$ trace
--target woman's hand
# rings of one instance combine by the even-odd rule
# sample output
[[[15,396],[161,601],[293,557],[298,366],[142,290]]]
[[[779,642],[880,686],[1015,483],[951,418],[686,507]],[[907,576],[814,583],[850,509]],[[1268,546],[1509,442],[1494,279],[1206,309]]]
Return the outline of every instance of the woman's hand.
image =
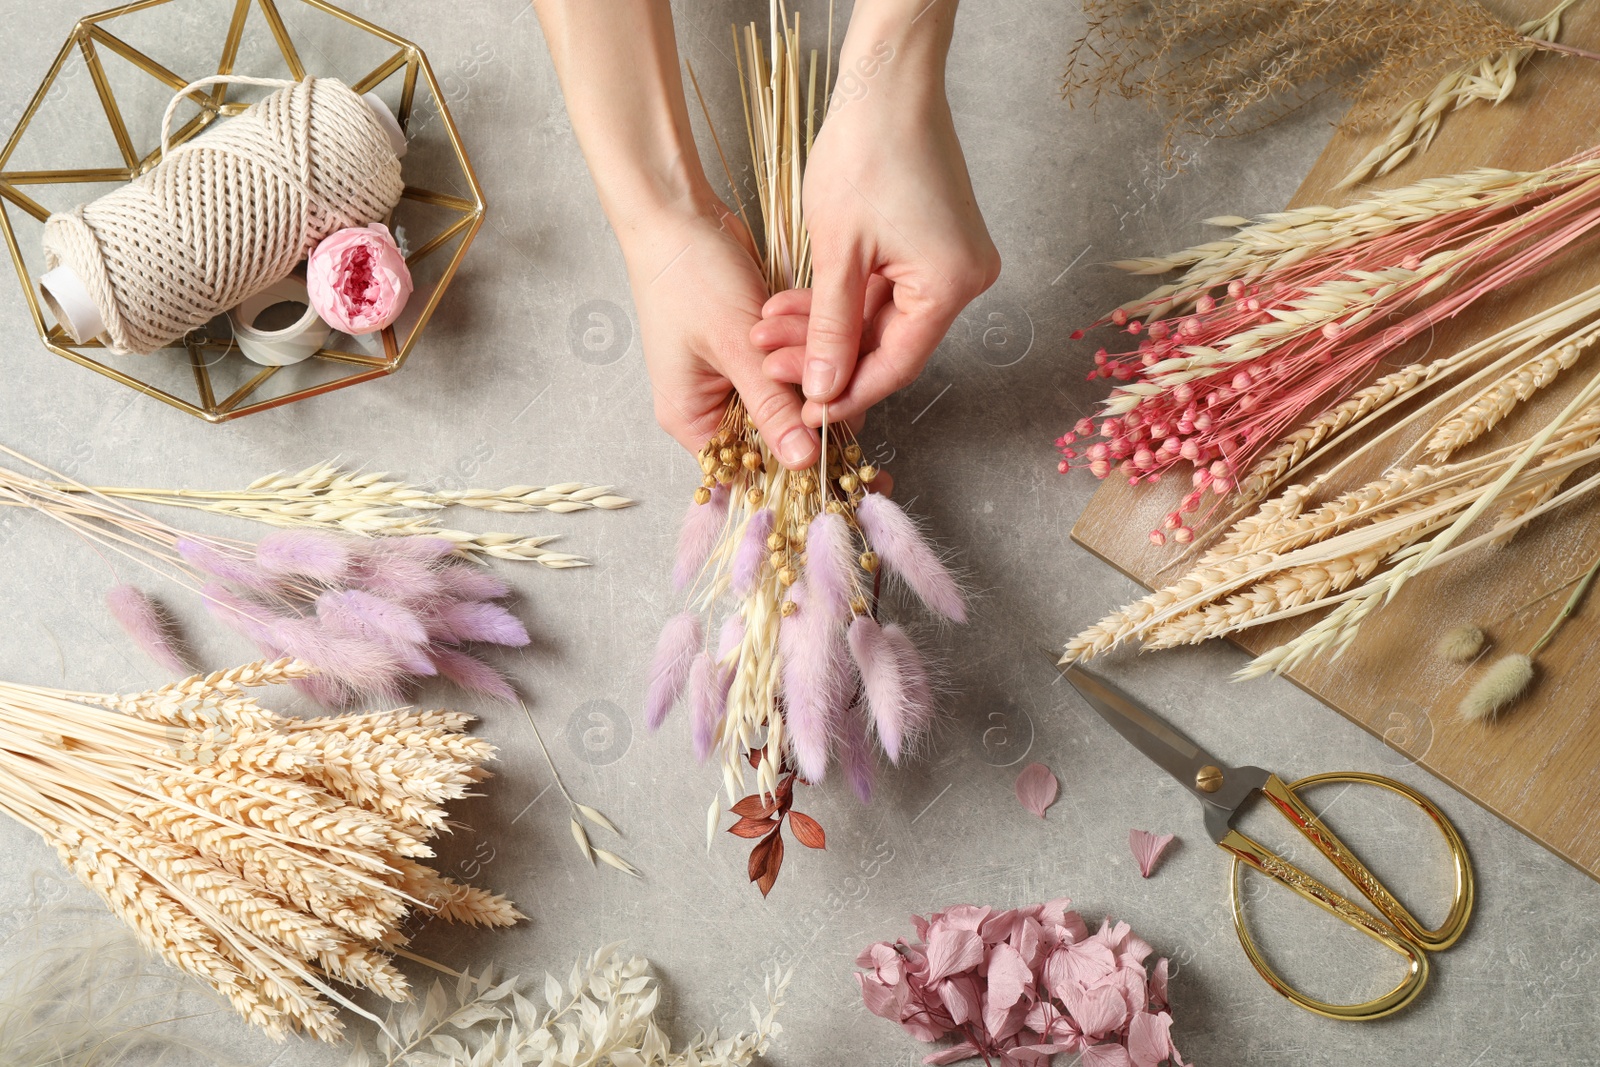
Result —
[[[718,427],[732,389],[738,391],[754,424],[782,463],[792,468],[815,464],[819,448],[818,435],[801,423],[801,399],[792,386],[769,378],[762,370],[763,353],[750,342],[751,330],[760,320],[768,289],[754,256],[754,244],[745,226],[723,203],[707,193],[701,206],[685,214],[666,213],[632,230],[623,242],[659,424],[688,450],[697,452]]]
[[[768,301],[750,340],[769,353],[764,369],[776,380],[803,386],[805,423],[820,426],[824,402],[831,420],[853,417],[915,380],[960,311],[998,278],[1001,262],[978,209],[945,95],[943,73],[955,12],[954,2],[860,0],[841,53],[841,70],[831,106],[807,163],[802,189],[814,263],[813,289],[779,294]]]

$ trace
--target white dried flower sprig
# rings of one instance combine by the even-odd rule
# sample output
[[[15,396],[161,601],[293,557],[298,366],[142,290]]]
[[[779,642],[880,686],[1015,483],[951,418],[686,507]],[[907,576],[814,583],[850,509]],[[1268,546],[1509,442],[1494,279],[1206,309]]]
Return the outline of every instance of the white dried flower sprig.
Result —
[[[520,976],[501,981],[489,975],[461,974],[452,988],[436,981],[421,1004],[392,1015],[372,1046],[358,1044],[346,1067],[745,1067],[768,1050],[783,1028],[776,1020],[790,979],[787,973],[766,976],[763,1000],[750,1004],[752,1031],[722,1038],[715,1029],[697,1035],[686,1047],[676,1050],[655,1018],[660,991],[643,957],[624,957],[614,943],[575,963],[565,984],[547,973],[538,994]]]
[[[410,997],[409,983],[389,959],[407,940],[401,925],[413,911],[490,927],[509,925],[523,918],[506,898],[448,879],[418,861],[434,854],[426,842],[445,826],[444,806],[485,778],[494,747],[463,733],[471,718],[452,712],[397,710],[306,720],[276,714],[257,703],[248,690],[305,678],[310,669],[294,660],[257,663],[121,697],[0,683],[0,809],[54,846],[68,868],[103,899],[153,953],[217,990],[249,1022],[276,1038],[296,1027],[330,1042],[343,1030],[334,1005],[377,1020],[335,987],[337,983],[364,988],[394,1001]]]
[[[456,506],[501,513],[544,511],[567,513],[586,510],[619,510],[636,502],[613,493],[611,487],[572,482],[548,486],[515,485],[500,489],[433,490],[390,479],[388,474],[346,471],[331,463],[321,463],[294,474],[277,473],[258,479],[241,491],[145,488],[106,486],[87,487],[68,482],[56,484],[59,490],[195,509],[253,520],[275,526],[335,529],[365,536],[427,536],[452,541],[460,554],[528,561],[556,569],[588,565],[584,558],[544,548],[554,536],[528,537],[502,533],[474,533],[441,527],[436,516],[421,514]]]
[[[1516,87],[1521,66],[1540,49],[1532,44],[1526,47],[1509,49],[1481,59],[1476,65],[1446,74],[1428,94],[1408,102],[1396,115],[1389,133],[1334,188],[1343,189],[1386,174],[1416,153],[1427,151],[1447,114],[1481,101],[1493,106],[1504,102]],[[1517,27],[1518,34],[1534,41],[1555,42],[1560,34],[1562,14],[1578,0],[1562,0],[1552,10]]]

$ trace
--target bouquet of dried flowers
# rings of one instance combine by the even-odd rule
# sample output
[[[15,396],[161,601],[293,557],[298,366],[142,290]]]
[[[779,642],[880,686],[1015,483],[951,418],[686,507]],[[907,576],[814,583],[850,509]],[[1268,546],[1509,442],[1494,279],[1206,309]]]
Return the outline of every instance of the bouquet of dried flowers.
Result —
[[[319,670],[295,685],[320,703],[342,708],[365,696],[393,702],[420,680],[440,675],[468,689],[513,702],[517,695],[508,681],[473,650],[479,646],[525,647],[530,641],[525,627],[502,605],[511,588],[476,564],[484,557],[531,561],[557,569],[586,565],[582,559],[542,547],[551,538],[472,533],[440,527],[428,513],[453,505],[496,511],[616,509],[632,503],[602,488],[572,483],[549,487],[514,486],[498,491],[433,492],[390,480],[380,474],[350,474],[325,463],[294,476],[268,476],[240,493],[88,486],[64,478],[3,446],[0,451],[41,469],[46,479],[0,467],[0,503],[34,508],[98,546],[197,591],[218,621],[249,638],[266,657],[296,656]],[[158,663],[180,672],[186,661],[161,610],[138,590],[122,585],[107,598],[114,617]],[[201,536],[167,524],[131,507],[125,500],[168,504],[241,517],[281,527],[255,543]]]
[[[1517,67],[1535,50],[1597,58],[1596,54],[1554,42],[1561,13],[1575,0],[1564,0],[1547,15],[1516,28],[1474,0],[1244,0],[1082,0],[1088,28],[1072,50],[1063,86],[1068,98],[1097,100],[1104,93],[1146,100],[1168,116],[1164,158],[1170,163],[1180,160],[1178,145],[1185,136],[1209,138],[1246,132],[1265,126],[1330,89],[1342,91],[1355,101],[1345,121],[1353,126],[1393,115],[1395,127],[1383,150],[1357,170],[1388,170],[1430,139],[1445,111],[1476,99],[1502,100],[1514,86]]]
[[[931,918],[912,917],[918,940],[874,943],[859,955],[856,977],[869,1012],[901,1025],[917,1041],[931,1042],[954,1037],[957,1043],[923,1058],[926,1064],[947,1064],[980,1057],[987,1067],[1048,1064],[1058,1054],[1082,1053],[1082,1063],[1144,1067],[1183,1062],[1170,1036],[1172,1021],[1167,1002],[1168,961],[1163,957],[1148,971],[1145,963],[1153,950],[1124,923],[1107,921],[1093,935],[1067,899],[999,912],[986,907],[959,905],[933,914]]]
[[[722,1038],[715,1029],[699,1034],[685,1047],[676,1051],[654,1017],[660,991],[643,957],[623,957],[619,945],[609,945],[574,963],[566,984],[546,973],[542,990],[544,1007],[522,978],[461,975],[452,988],[435,982],[420,1009],[392,1016],[371,1049],[358,1043],[346,1067],[432,1067],[445,1062],[457,1067],[581,1067],[603,1064],[636,1067],[746,1067],[756,1057],[766,1054],[782,1027],[776,1020],[788,983],[788,975],[768,975],[763,1001],[750,1004],[753,1031]]]
[[[415,909],[459,922],[503,927],[523,917],[506,898],[450,880],[418,861],[433,855],[427,841],[445,826],[444,805],[486,777],[493,746],[463,734],[470,717],[449,711],[383,711],[307,720],[276,714],[259,705],[248,690],[309,676],[306,665],[285,659],[201,676],[133,695],[102,695],[0,683],[0,809],[54,846],[67,866],[168,963],[214,987],[251,1023],[280,1038],[293,1026],[332,1042],[342,1030],[334,1005],[374,1018],[334,987],[337,982],[367,989],[394,1001],[410,997],[409,983],[389,959],[407,940],[402,924]]]
[[[1164,522],[1180,544],[1194,539],[1188,518],[1208,491],[1237,519],[1181,579],[1104,619],[1068,644],[1066,660],[1096,656],[1129,639],[1148,648],[1193,643],[1331,607],[1331,611],[1297,638],[1259,657],[1241,675],[1288,670],[1310,657],[1349,646],[1363,621],[1416,575],[1483,545],[1503,545],[1531,520],[1583,497],[1600,483],[1581,470],[1600,455],[1600,374],[1589,379],[1558,414],[1518,440],[1494,449],[1468,449],[1581,360],[1600,335],[1600,286],[1576,294],[1472,344],[1393,370],[1355,389],[1377,359],[1430,324],[1539,266],[1586,235],[1600,222],[1597,151],[1590,150],[1542,172],[1481,171],[1397,190],[1347,208],[1294,211],[1240,230],[1236,238],[1177,256],[1189,269],[1185,279],[1137,303],[1157,314],[1190,305],[1196,313],[1177,317],[1177,341],[1164,329],[1136,359],[1101,360],[1121,382],[1096,430],[1108,439],[1080,450],[1077,431],[1061,439],[1064,469],[1082,460],[1103,476],[1113,462],[1136,484],[1186,461],[1194,464],[1194,490]],[[1462,708],[1472,718],[1509,703],[1533,677],[1530,659],[1510,656]],[[1333,493],[1341,473],[1420,425],[1422,432],[1376,479]],[[1404,291],[1432,302],[1390,305]],[[1377,315],[1389,306],[1398,320],[1380,328]],[[1230,291],[1226,308],[1209,291],[1225,284]],[[1321,468],[1315,480],[1295,482],[1315,465]]]
[[[858,797],[869,800],[876,758],[868,732],[893,762],[926,732],[935,711],[928,668],[905,630],[876,618],[882,573],[898,576],[931,609],[951,621],[965,621],[964,597],[951,574],[905,511],[869,487],[877,476],[847,424],[825,423],[817,469],[793,473],[779,466],[736,395],[699,458],[704,478],[685,519],[673,574],[674,585],[689,592],[691,608],[666,623],[650,668],[646,721],[653,730],[686,690],[698,756],[721,751],[727,797],[738,820],[729,832],[754,841],[748,873],[765,896],[778,876],[784,854],[781,830],[786,819],[797,840],[811,848],[825,847],[825,833],[813,819],[793,810],[795,781],[819,782],[836,756]],[[804,152],[811,143],[816,57],[812,52],[808,95],[802,104],[798,21],[773,25],[769,68],[753,24],[738,55],[751,119],[751,140],[765,231],[764,268],[772,291],[809,285],[810,257],[799,194]],[[745,762],[755,771],[756,792],[742,797]],[[708,812],[708,838],[714,835],[721,814],[715,797]],[[718,629],[711,627],[719,610],[726,611]]]

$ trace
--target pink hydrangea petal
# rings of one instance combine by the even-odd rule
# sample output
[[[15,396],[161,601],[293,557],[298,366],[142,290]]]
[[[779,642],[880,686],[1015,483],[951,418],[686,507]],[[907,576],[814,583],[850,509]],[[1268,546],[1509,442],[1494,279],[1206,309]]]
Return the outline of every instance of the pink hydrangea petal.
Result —
[[[989,953],[987,975],[988,987],[988,1003],[1004,1011],[1008,1010],[1033,989],[1034,974],[1015,948],[1003,943],[994,947]]]
[[[1015,790],[1017,798],[1024,808],[1041,818],[1056,798],[1059,790],[1059,782],[1051,770],[1044,764],[1036,762],[1026,766],[1016,779]]]
[[[928,1065],[938,1065],[949,1064],[972,1058],[979,1054],[978,1049],[969,1041],[963,1041],[951,1047],[929,1055],[924,1058],[922,1062]]]
[[[942,927],[932,931],[928,944],[929,971],[926,981],[935,982],[962,971],[976,967],[983,960],[983,942],[973,931]]]
[[[1133,1067],[1154,1067],[1170,1059],[1176,1053],[1170,1037],[1171,1017],[1165,1013],[1155,1014],[1141,1012],[1135,1014],[1129,1024],[1127,1035],[1127,1050]]]
[[[1078,1067],[1132,1067],[1127,1049],[1119,1043],[1108,1042],[1085,1047],[1078,1062]]]
[[[1175,838],[1174,834],[1153,834],[1143,830],[1135,829],[1129,831],[1129,845],[1139,867],[1142,877],[1149,878],[1162,854]]]

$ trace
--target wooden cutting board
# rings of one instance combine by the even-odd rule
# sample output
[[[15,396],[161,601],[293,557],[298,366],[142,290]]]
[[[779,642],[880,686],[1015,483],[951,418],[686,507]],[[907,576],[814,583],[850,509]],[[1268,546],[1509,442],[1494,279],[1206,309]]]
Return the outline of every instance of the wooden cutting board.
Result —
[[[1410,582],[1397,600],[1368,620],[1353,646],[1339,660],[1324,659],[1289,675],[1300,686],[1415,761],[1590,875],[1600,876],[1600,586],[1539,657],[1535,685],[1515,709],[1494,723],[1459,722],[1454,709],[1485,665],[1504,652],[1527,651],[1565,603],[1568,589],[1535,600],[1585,571],[1600,549],[1600,497],[1534,521],[1507,548],[1480,551]],[[1397,185],[1485,166],[1530,170],[1547,166],[1600,140],[1600,63],[1543,53],[1524,66],[1514,96],[1496,108],[1477,103],[1447,117],[1432,148],[1367,188]],[[1154,548],[1147,537],[1186,489],[1186,477],[1134,489],[1116,477],[1103,484],[1072,531],[1076,542],[1145,586],[1167,584],[1181,573],[1177,547]],[[1416,361],[1430,345],[1438,353],[1452,351],[1600,282],[1600,241],[1591,241],[1534,277],[1484,301],[1392,358],[1392,367]],[[1293,200],[1294,205],[1344,202],[1353,196],[1332,188],[1386,131],[1336,132]],[[1493,448],[1524,438],[1600,367],[1600,353],[1592,349],[1548,394],[1497,429],[1480,447]],[[1443,631],[1466,622],[1481,625],[1494,642],[1478,664],[1465,668],[1440,661],[1431,648]],[[1600,2],[1579,3],[1569,12],[1559,40],[1600,50]],[[1320,616],[1310,616],[1242,634],[1238,643],[1253,654],[1280,643]],[[1506,0],[1489,4],[1518,23],[1547,11],[1552,0]],[[1367,481],[1384,465],[1380,461],[1335,483],[1336,491]],[[1315,730],[1315,722],[1285,722],[1286,729]],[[1167,251],[1129,248],[1128,255]]]

